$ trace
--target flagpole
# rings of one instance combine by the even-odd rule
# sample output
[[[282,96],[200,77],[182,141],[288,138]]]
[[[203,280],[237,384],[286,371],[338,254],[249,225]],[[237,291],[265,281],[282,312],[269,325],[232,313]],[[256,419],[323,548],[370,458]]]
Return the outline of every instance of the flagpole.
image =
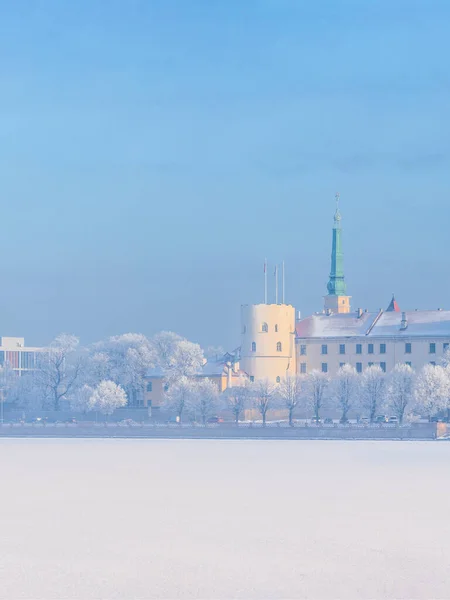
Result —
[[[276,265],[275,268],[275,298],[276,302],[274,303],[278,304],[278,265]]]
[[[264,264],[264,303],[267,304],[267,259],[265,259]]]
[[[285,264],[283,259],[282,266],[282,303],[284,306],[285,302]]]

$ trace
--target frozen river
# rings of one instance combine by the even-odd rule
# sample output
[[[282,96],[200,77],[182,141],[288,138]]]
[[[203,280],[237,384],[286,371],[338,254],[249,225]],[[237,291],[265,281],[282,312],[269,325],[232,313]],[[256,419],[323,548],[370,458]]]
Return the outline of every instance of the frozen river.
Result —
[[[38,440],[0,439],[0,599],[84,599],[291,598],[450,598],[450,444],[446,442],[383,442],[156,440]]]

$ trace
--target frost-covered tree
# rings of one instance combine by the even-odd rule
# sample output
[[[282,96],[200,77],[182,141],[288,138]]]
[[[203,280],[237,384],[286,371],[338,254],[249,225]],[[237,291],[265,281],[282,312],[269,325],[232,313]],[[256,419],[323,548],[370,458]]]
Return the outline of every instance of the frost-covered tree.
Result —
[[[357,399],[360,385],[360,379],[354,367],[348,364],[345,364],[339,369],[333,382],[332,391],[332,397],[335,403],[340,409],[342,414],[341,419],[342,424],[348,422],[348,414],[355,404]]]
[[[448,399],[450,394],[450,380],[448,370],[439,365],[426,364],[418,374],[415,380],[414,391],[414,396],[419,410],[430,418],[438,412],[447,408]]]
[[[225,351],[223,347],[219,346],[208,346],[205,351],[204,353],[206,358],[213,361],[215,360],[219,360],[225,355]]]
[[[111,414],[118,408],[126,406],[127,402],[127,398],[125,390],[119,385],[112,381],[105,380],[100,382],[93,392],[89,400],[89,406],[90,410],[97,411],[107,415]]]
[[[386,389],[386,376],[382,369],[377,365],[374,365],[367,368],[361,376],[360,401],[361,407],[369,418],[372,424],[375,420],[376,416],[385,399]]]
[[[79,382],[83,369],[84,364],[81,358],[76,354],[79,344],[79,339],[73,335],[65,334],[59,334],[45,351],[37,355],[37,368],[34,379],[39,392],[52,406],[54,410],[59,410],[61,401],[71,393]]]
[[[388,381],[386,400],[387,406],[398,419],[399,423],[402,424],[406,411],[410,409],[413,397],[414,371],[409,365],[403,364],[397,364],[389,376]]]
[[[153,346],[143,334],[128,333],[109,338],[94,345],[91,352],[91,359],[93,363],[91,373],[115,382],[126,390],[130,405],[137,405],[140,397],[143,393],[146,375],[149,368],[153,367],[155,363],[155,355]],[[97,383],[91,380],[89,384]]]
[[[172,332],[161,332],[152,337],[152,345],[154,349],[157,364],[163,372],[166,381],[169,386],[182,377],[191,377],[199,373],[205,361],[203,352],[199,345],[189,341]]]
[[[209,379],[205,378],[198,381],[193,385],[193,393],[192,404],[195,412],[199,414],[203,425],[205,425],[208,418],[211,417],[216,410],[218,401],[218,389],[216,384]]]
[[[223,397],[225,408],[232,412],[236,424],[238,426],[239,418],[244,411],[247,405],[250,396],[248,382],[242,377],[238,380],[238,384],[225,390]]]
[[[168,390],[165,397],[165,404],[170,410],[174,412],[181,422],[184,413],[192,407],[194,401],[196,384],[193,379],[185,376],[182,376],[171,385]]]
[[[289,421],[289,425],[293,426],[293,414],[295,409],[301,403],[303,396],[303,384],[305,379],[299,376],[291,375],[287,375],[279,384],[276,390],[276,397],[279,404],[288,410]]]
[[[321,411],[325,403],[330,382],[328,375],[317,370],[312,370],[304,379],[304,394],[308,408],[312,411],[317,422],[320,418]]]
[[[264,428],[266,425],[267,411],[271,408],[275,398],[275,386],[267,379],[265,379],[254,383],[251,387],[251,392],[254,406],[259,412],[261,415]]]
[[[94,388],[87,384],[78,387],[74,392],[71,397],[70,402],[71,409],[77,412],[84,413],[88,412],[91,408],[91,398],[94,392]]]

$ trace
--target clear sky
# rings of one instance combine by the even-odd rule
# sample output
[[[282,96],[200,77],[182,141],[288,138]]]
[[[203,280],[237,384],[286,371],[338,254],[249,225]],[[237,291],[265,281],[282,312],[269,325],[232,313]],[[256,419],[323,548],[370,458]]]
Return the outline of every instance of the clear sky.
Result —
[[[80,335],[84,343],[128,331],[150,334],[161,329],[173,330],[205,345],[218,343],[230,349],[239,345],[240,304],[263,301],[263,260],[268,257],[270,280],[274,263],[285,259],[287,300],[305,315],[322,308],[328,275],[335,191],[341,192],[346,277],[354,308],[386,307],[394,291],[402,309],[450,307],[449,252],[450,194],[450,35],[450,3],[446,0],[76,0],[6,0],[0,4],[0,142],[1,256],[0,334],[24,336],[29,344],[44,344],[62,330]]]

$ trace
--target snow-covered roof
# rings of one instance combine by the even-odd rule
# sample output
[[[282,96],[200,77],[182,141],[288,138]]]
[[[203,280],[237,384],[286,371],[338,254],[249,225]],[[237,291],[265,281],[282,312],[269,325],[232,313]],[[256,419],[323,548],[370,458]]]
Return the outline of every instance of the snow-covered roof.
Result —
[[[440,337],[450,338],[450,311],[438,310],[409,311],[405,313],[393,311],[364,312],[359,317],[357,313],[341,314],[316,314],[299,321],[296,326],[296,337],[301,338],[327,338],[360,337]],[[406,315],[406,328],[402,328],[403,313]]]

